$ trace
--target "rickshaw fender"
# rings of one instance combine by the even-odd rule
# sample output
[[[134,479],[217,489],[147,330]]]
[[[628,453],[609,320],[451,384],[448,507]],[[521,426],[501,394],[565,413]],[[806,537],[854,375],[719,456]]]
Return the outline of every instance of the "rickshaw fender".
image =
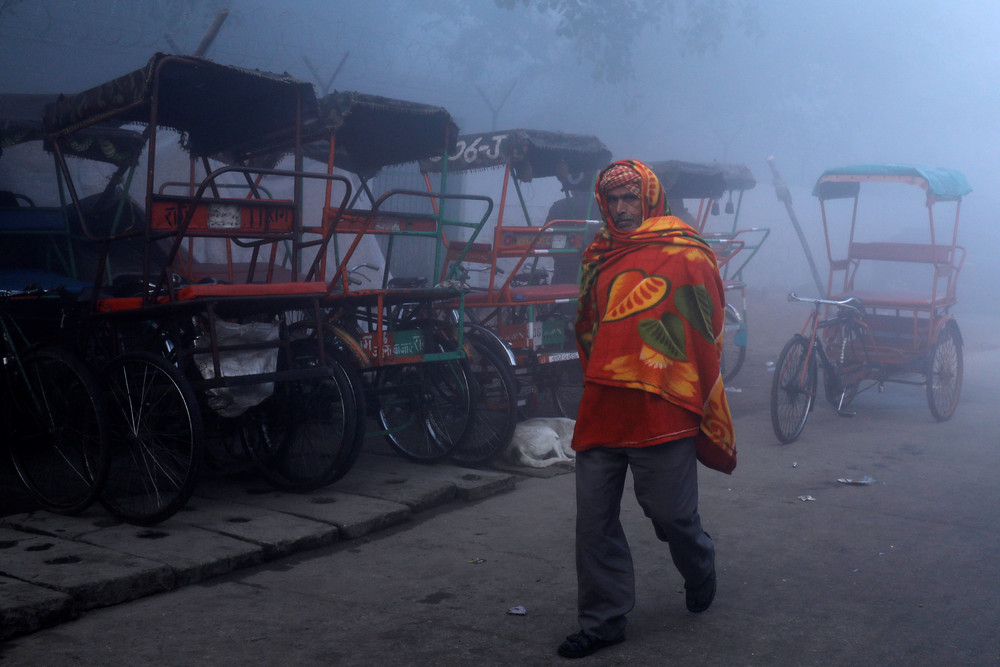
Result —
[[[371,358],[365,350],[358,339],[351,333],[342,327],[330,324],[323,324],[324,337],[328,339],[334,338],[340,343],[350,359],[355,363],[358,370],[368,369],[372,366]]]
[[[959,344],[964,346],[964,341],[959,327],[956,320],[951,316],[944,318],[937,322],[932,337],[932,341],[936,343],[942,332],[949,327],[953,328]]]
[[[470,323],[465,323],[465,335],[467,339],[485,346],[492,350],[507,360],[512,368],[517,364],[513,353],[503,342],[496,333],[481,325]]]

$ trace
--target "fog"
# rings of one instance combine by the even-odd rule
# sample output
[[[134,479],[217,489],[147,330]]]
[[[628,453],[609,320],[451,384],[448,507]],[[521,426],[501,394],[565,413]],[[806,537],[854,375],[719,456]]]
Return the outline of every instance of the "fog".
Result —
[[[607,83],[594,78],[594,63],[574,41],[557,36],[557,18],[517,4],[514,10],[499,9],[493,2],[319,1],[146,2],[46,0],[11,4],[0,13],[0,90],[7,92],[76,92],[143,65],[154,51],[195,51],[220,7],[230,12],[206,55],[218,62],[287,73],[315,84],[318,95],[330,89],[353,90],[445,106],[465,132],[522,127],[597,135],[617,158],[735,162],[747,165],[757,177],[757,187],[745,196],[743,223],[772,228],[772,236],[745,276],[757,288],[808,289],[813,282],[783,205],[776,199],[766,158],[772,155],[791,191],[795,208],[823,275],[827,275],[817,203],[809,191],[824,168],[854,163],[889,162],[951,167],[963,171],[974,191],[963,202],[959,242],[970,249],[959,287],[961,313],[980,315],[978,298],[998,296],[990,266],[1000,247],[993,214],[1000,202],[992,183],[1000,165],[996,119],[1000,114],[1000,53],[995,46],[1000,6],[990,1],[958,3],[943,0],[880,0],[731,2],[734,11],[717,44],[700,54],[683,48],[684,17],[679,14],[656,28],[622,21],[604,29],[630,34],[632,75]],[[542,212],[559,194],[557,185],[539,182],[525,188],[531,208]],[[894,205],[876,205],[877,225],[897,224]],[[742,29],[740,8],[756,9],[756,30]],[[470,186],[499,189],[498,177],[470,180]],[[897,221],[903,227],[924,224],[924,219]]]

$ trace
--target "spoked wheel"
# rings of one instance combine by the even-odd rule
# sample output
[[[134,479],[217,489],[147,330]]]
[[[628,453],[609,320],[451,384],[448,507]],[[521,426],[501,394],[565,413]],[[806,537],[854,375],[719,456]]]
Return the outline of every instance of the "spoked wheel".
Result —
[[[485,344],[473,342],[473,355],[468,359],[471,372],[471,390],[474,408],[472,429],[468,436],[461,440],[451,455],[451,460],[462,465],[480,465],[489,461],[509,443],[513,435],[517,420],[517,387],[507,360]]]
[[[745,322],[733,304],[726,304],[725,314],[723,346],[721,364],[721,370],[723,381],[727,383],[733,380],[741,369],[746,357],[747,331]]]
[[[848,405],[852,402],[857,393],[859,385],[855,382],[848,383],[844,384],[838,375],[824,372],[824,394],[826,399],[841,416],[854,416],[853,412],[846,409]]]
[[[379,371],[376,390],[379,399],[378,418],[389,442],[402,456],[417,462],[434,462],[446,458],[468,434],[473,425],[472,413],[474,408],[471,395],[469,378],[471,370],[466,359],[440,360],[411,365],[389,366]]]
[[[53,348],[41,348],[27,355],[21,362],[27,386],[14,393],[9,417],[11,429],[10,452],[15,469],[31,494],[44,508],[60,513],[73,514],[84,510],[98,497],[105,480],[109,462],[108,415],[99,383],[84,363],[64,350]]]
[[[111,427],[111,460],[105,487],[100,497],[102,503],[116,517],[124,521],[141,525],[152,525],[167,519],[183,507],[193,492],[203,455],[203,428],[196,397],[190,385],[177,368],[160,356],[151,353],[135,352],[124,354],[112,360],[103,372]]]
[[[926,389],[929,407],[936,421],[946,421],[953,415],[959,400],[963,376],[963,359],[961,335],[955,322],[950,322],[941,330],[936,344],[932,346],[927,362],[926,377]]]
[[[353,385],[349,369],[342,364],[331,349],[326,355],[326,372],[317,376],[276,383],[273,395],[245,415],[242,433],[245,448],[263,476],[277,488],[292,491],[307,491],[331,484],[345,475],[358,457],[364,436],[363,420],[356,400],[355,387],[360,391],[360,379],[355,378]],[[299,340],[291,342],[288,353],[279,362],[279,369],[319,369],[316,340]]]
[[[578,359],[564,361],[547,364],[538,369],[535,378],[541,392],[551,404],[551,409],[547,412],[554,416],[572,419],[576,419],[583,391],[583,373]]]
[[[815,398],[818,384],[816,356],[808,354],[808,340],[802,336],[796,335],[785,346],[781,352],[772,383],[771,394],[771,416],[773,429],[780,442],[790,443],[796,440],[802,432]]]
[[[833,369],[824,369],[824,395],[828,403],[843,417],[853,417],[856,412],[846,409],[858,393],[859,383],[854,379],[864,375],[867,356],[862,337],[854,326],[828,328],[824,333],[826,349],[836,351],[829,363]]]

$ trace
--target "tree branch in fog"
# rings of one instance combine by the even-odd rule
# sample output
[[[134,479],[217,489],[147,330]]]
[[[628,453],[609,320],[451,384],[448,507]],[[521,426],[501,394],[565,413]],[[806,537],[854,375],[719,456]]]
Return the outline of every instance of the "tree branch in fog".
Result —
[[[759,37],[762,33],[759,22],[756,0],[622,0],[612,3],[601,0],[493,0],[497,6],[509,10],[525,7],[540,13],[557,17],[556,35],[573,42],[579,63],[589,59],[593,65],[592,75],[596,80],[608,82],[634,78],[636,70],[633,59],[633,46],[646,26],[660,31],[665,20],[669,20],[670,28],[665,38],[665,47],[672,40],[680,44],[680,49],[666,49],[663,64],[669,64],[669,53],[686,53],[703,54],[720,44],[731,29],[738,28],[748,36]]]

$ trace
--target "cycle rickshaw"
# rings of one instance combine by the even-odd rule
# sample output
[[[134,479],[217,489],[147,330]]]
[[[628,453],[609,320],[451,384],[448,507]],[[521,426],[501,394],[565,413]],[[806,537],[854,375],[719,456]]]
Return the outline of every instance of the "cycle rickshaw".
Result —
[[[892,164],[869,164],[825,170],[812,190],[820,204],[830,266],[826,298],[804,298],[790,293],[789,299],[814,305],[804,328],[783,347],[770,390],[773,431],[781,442],[792,442],[800,435],[817,396],[820,368],[824,395],[842,417],[856,414],[847,407],[858,393],[891,382],[923,386],[932,417],[939,422],[951,418],[958,404],[963,374],[962,336],[950,309],[957,303],[956,283],[965,258],[965,249],[957,243],[962,198],[972,191],[962,173],[956,170]],[[908,202],[914,210],[924,204],[928,221],[918,234],[899,220],[910,221],[910,217],[899,213]],[[880,191],[896,197],[880,200],[872,195]],[[861,198],[862,187],[869,196]]]
[[[112,462],[101,501],[119,518],[144,525],[162,521],[181,508],[193,491],[209,434],[213,442],[240,443],[239,454],[253,461],[263,476],[282,489],[303,490],[330,484],[350,470],[363,440],[365,421],[357,402],[351,370],[319,336],[302,335],[288,314],[308,312],[318,321],[338,298],[335,283],[323,280],[319,270],[331,237],[305,238],[302,228],[302,190],[307,179],[336,183],[343,207],[352,192],[347,177],[301,171],[301,136],[304,120],[316,116],[316,102],[311,85],[286,76],[222,65],[201,58],[156,54],[144,67],[80,93],[62,97],[45,109],[45,129],[84,234],[102,254],[87,297],[89,314],[79,332],[80,347],[93,364],[102,366],[112,426]],[[119,214],[98,230],[85,218],[67,153],[87,128],[145,126],[145,182],[135,178],[136,161],[121,180]],[[140,244],[142,264],[137,272],[116,270],[106,263],[119,246]],[[133,210],[128,193],[134,179],[144,186],[144,215],[120,214]],[[275,159],[291,151],[295,169],[277,169]],[[197,253],[214,243],[223,254],[222,262]],[[166,140],[179,134],[182,151],[171,154]],[[268,192],[281,187],[280,197]]]
[[[16,472],[31,495],[44,509],[73,515],[86,509],[102,490],[109,463],[109,426],[105,400],[94,372],[72,351],[71,337],[80,314],[73,295],[85,286],[76,277],[75,239],[67,222],[65,206],[52,206],[54,192],[26,191],[10,183],[4,183],[0,192],[0,347],[3,359],[0,388],[4,442]],[[6,161],[18,161],[43,155],[43,133],[40,110],[53,96],[33,95],[0,95],[0,153],[7,152]],[[133,133],[114,130],[89,132],[74,148],[74,155],[92,167],[94,160],[113,166],[123,156],[135,154],[142,139]],[[93,150],[100,144],[107,150]]]
[[[672,160],[648,163],[663,185],[672,213],[688,222],[712,248],[717,258],[726,296],[725,330],[722,363],[722,378],[727,384],[735,378],[745,362],[749,328],[746,293],[747,285],[743,271],[762,246],[771,231],[767,227],[741,227],[740,219],[745,191],[755,188],[756,182],[751,170],[744,165],[720,163],[698,163]],[[697,211],[689,211],[684,202],[689,199],[697,201]],[[724,215],[720,210],[720,203],[725,199]],[[721,215],[717,222],[709,220]]]
[[[321,321],[307,319],[297,325],[303,331],[317,330],[359,373],[370,414],[378,423],[368,436],[384,436],[396,451],[412,461],[430,463],[451,456],[461,461],[485,384],[474,381],[480,375],[477,360],[463,340],[463,292],[455,286],[439,285],[433,268],[438,240],[449,223],[441,209],[460,204],[478,206],[487,217],[493,202],[484,197],[434,193],[402,187],[381,187],[394,179],[399,186],[399,173],[379,178],[387,167],[410,167],[410,178],[417,178],[416,161],[442,154],[453,145],[458,131],[449,113],[441,107],[350,91],[338,91],[319,99],[319,116],[304,128],[304,155],[325,166],[325,174],[348,173],[359,183],[347,205],[331,199],[331,186],[326,188],[320,217],[304,226],[305,233],[330,240],[329,271],[340,296]],[[377,265],[357,259],[362,242],[375,239],[381,259]]]
[[[467,315],[466,334],[490,371],[493,387],[510,387],[496,393],[511,397],[506,400],[496,399],[489,420],[478,420],[476,463],[486,462],[509,442],[519,416],[514,399],[521,405],[523,415],[553,414],[574,419],[582,390],[582,376],[573,329],[582,252],[599,227],[599,213],[593,197],[593,181],[597,172],[611,160],[611,153],[597,137],[548,131],[517,129],[459,136],[455,151],[445,159],[424,160],[421,164],[431,190],[430,174],[441,174],[443,189],[449,176],[483,170],[502,170],[501,193],[490,239],[486,218],[452,228],[442,239],[441,279],[468,285],[477,266],[485,276],[464,296]],[[564,196],[553,205],[543,225],[533,221],[523,190],[524,184],[551,177],[558,177]],[[524,222],[511,221],[508,194],[513,188]]]

